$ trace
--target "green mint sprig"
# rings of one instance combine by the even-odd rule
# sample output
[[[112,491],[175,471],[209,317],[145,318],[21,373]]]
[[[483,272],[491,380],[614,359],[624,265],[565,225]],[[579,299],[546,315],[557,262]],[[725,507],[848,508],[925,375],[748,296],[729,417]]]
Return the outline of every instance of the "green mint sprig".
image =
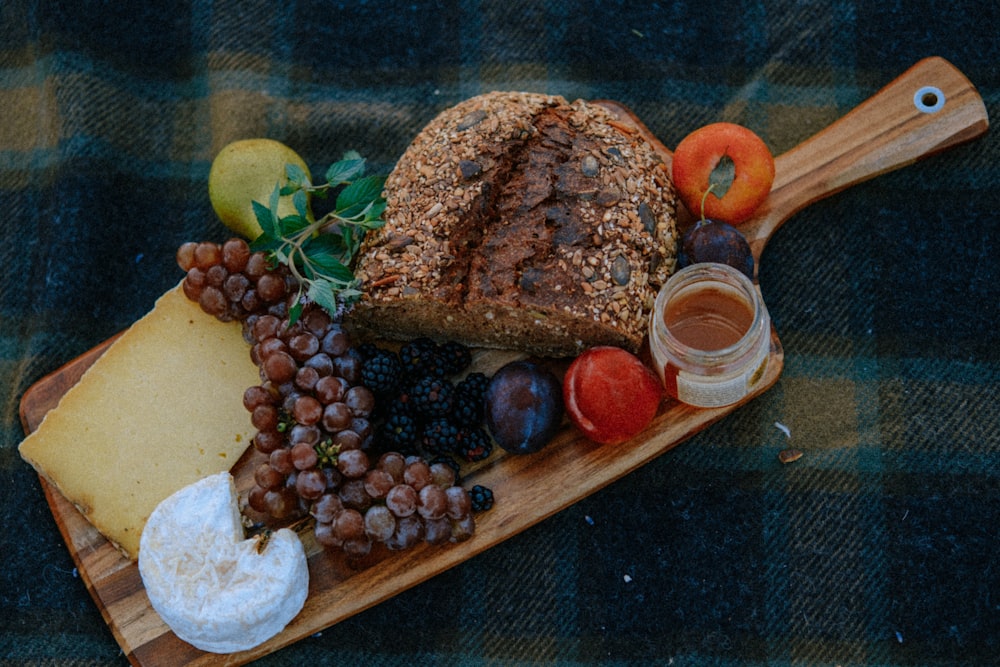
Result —
[[[252,251],[265,251],[274,265],[281,263],[287,265],[299,284],[299,291],[289,313],[289,324],[294,324],[301,314],[305,297],[336,316],[345,305],[355,302],[361,295],[360,283],[350,267],[367,231],[384,226],[382,215],[387,204],[382,196],[385,176],[365,176],[366,160],[354,151],[350,151],[325,172],[326,183],[312,184],[302,168],[291,164],[286,165],[287,186],[276,185],[266,205],[254,200],[253,208],[262,232],[251,244]],[[309,210],[307,193],[320,199],[337,193],[333,210],[314,221]],[[278,212],[279,197],[291,195],[296,213],[279,217]]]

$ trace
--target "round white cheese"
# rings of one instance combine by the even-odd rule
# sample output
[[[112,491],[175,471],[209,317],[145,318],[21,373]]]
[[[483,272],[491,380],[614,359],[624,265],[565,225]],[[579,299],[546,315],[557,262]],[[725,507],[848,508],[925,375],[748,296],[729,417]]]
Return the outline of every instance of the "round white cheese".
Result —
[[[244,539],[234,482],[230,473],[218,473],[184,487],[160,503],[151,515],[142,533],[138,559],[139,570],[152,607],[179,638],[202,650],[215,653],[227,653],[250,649],[279,633],[302,609],[308,592],[308,572],[306,555],[299,537],[289,529],[274,531],[261,551],[259,538]]]

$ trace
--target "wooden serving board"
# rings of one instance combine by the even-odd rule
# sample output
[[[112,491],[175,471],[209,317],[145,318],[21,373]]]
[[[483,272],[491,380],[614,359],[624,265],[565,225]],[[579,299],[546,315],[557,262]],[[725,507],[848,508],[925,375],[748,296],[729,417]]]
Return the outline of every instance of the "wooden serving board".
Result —
[[[424,581],[522,531],[631,472],[739,407],[700,409],[667,400],[650,427],[633,440],[619,446],[600,446],[588,441],[567,425],[541,453],[517,457],[500,451],[465,475],[465,485],[482,484],[495,491],[495,508],[477,516],[477,532],[470,541],[444,547],[423,545],[405,552],[375,551],[362,562],[352,563],[317,546],[308,530],[301,534],[309,557],[310,591],[304,610],[281,634],[250,651],[224,656],[201,652],[175,637],[149,605],[136,565],[123,558],[62,495],[42,479],[47,500],[81,576],[113,634],[132,665],[241,665],[317,632]],[[866,102],[822,132],[776,159],[776,178],[772,192],[754,219],[741,226],[751,243],[757,263],[769,238],[789,217],[807,205],[847,187],[983,134],[989,126],[985,106],[971,83],[948,62],[931,57],[915,65]],[[21,397],[21,420],[27,432],[32,432],[63,395],[106,350],[113,338],[38,381]],[[642,133],[658,148],[669,165],[670,153],[630,111],[615,102],[600,101],[617,114],[624,131]],[[750,400],[772,386],[781,374],[784,352],[773,328],[771,356],[765,377]],[[489,373],[518,355],[513,353],[479,350],[474,354],[474,367]],[[245,492],[252,483],[252,448],[233,469],[238,488]],[[559,483],[567,478],[574,480],[573,486]]]

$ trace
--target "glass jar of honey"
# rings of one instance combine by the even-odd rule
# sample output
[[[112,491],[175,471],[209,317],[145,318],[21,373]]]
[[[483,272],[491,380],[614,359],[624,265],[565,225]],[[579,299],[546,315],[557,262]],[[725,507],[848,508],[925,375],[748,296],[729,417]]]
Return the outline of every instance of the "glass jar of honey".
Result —
[[[770,319],[758,289],[742,272],[727,265],[710,263],[700,263],[687,266],[674,274],[660,290],[650,322],[649,339],[652,356],[668,394],[684,403],[699,407],[720,407],[737,403],[751,393],[764,376],[770,355]]]

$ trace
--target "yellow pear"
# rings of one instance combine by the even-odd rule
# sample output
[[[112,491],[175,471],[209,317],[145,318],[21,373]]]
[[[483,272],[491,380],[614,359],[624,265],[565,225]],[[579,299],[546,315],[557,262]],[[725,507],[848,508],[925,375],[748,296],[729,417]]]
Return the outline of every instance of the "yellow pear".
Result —
[[[256,201],[267,206],[276,184],[283,186],[288,182],[286,171],[286,164],[298,165],[311,180],[307,164],[294,150],[282,143],[271,139],[255,138],[235,141],[225,146],[214,159],[211,166],[208,181],[209,197],[216,214],[229,229],[250,240],[256,239],[262,231],[257,221],[252,202]],[[282,196],[279,200],[279,218],[296,212],[291,196]],[[311,220],[313,214],[309,211],[307,217]]]

